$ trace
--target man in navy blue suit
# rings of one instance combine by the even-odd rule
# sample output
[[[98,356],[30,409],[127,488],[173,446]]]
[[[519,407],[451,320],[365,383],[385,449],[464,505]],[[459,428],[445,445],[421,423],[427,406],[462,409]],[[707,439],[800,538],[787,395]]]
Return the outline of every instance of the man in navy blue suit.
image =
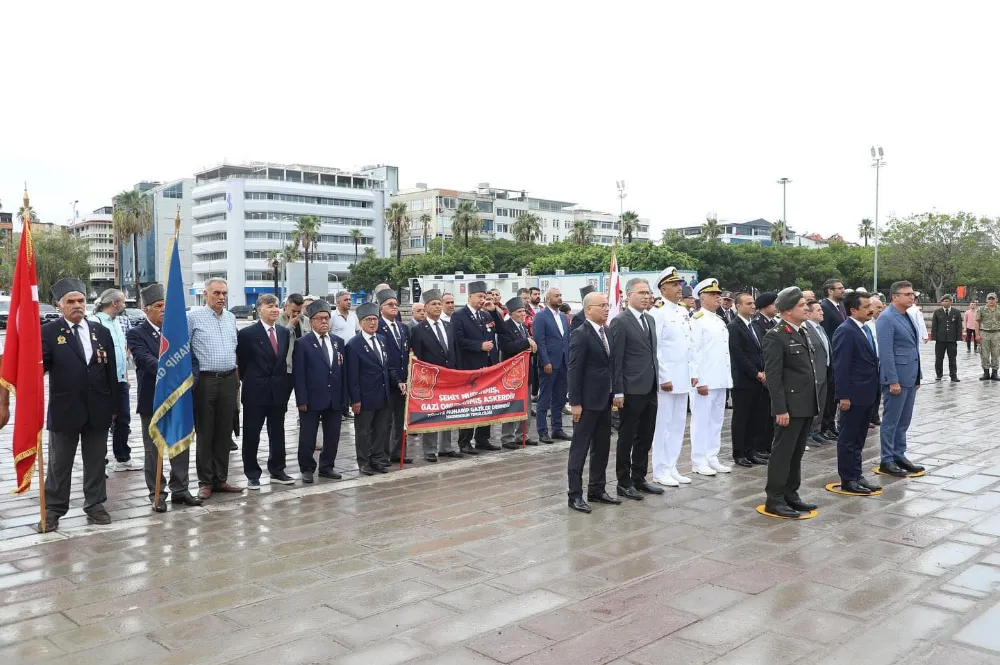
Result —
[[[146,319],[136,326],[132,327],[127,334],[127,345],[136,366],[138,398],[137,411],[141,419],[144,448],[144,472],[149,496],[155,512],[166,512],[166,491],[169,486],[172,503],[193,506],[201,506],[203,502],[189,492],[189,449],[185,450],[170,459],[170,474],[169,483],[160,475],[160,495],[155,497],[158,450],[149,433],[149,428],[153,414],[153,403],[161,342],[160,331],[164,315],[165,291],[162,285],[155,283],[142,289],[140,293]]]
[[[566,402],[567,390],[570,331],[565,318],[559,310],[562,300],[561,290],[553,287],[547,290],[545,297],[546,307],[535,315],[533,322],[533,337],[538,347],[539,381],[539,395],[536,407],[536,424],[540,442],[551,443],[556,439],[567,440],[572,439],[563,431],[562,420],[562,412]],[[550,414],[551,432],[547,421],[546,414]]]
[[[389,465],[388,450],[392,413],[390,398],[391,382],[388,367],[387,340],[378,334],[379,322],[379,306],[373,303],[365,303],[358,307],[357,314],[361,331],[346,343],[346,359],[348,390],[352,411],[355,415],[355,439],[358,466],[361,474],[386,473]]]
[[[485,281],[474,281],[468,284],[468,305],[453,312],[451,322],[457,352],[458,368],[464,370],[482,369],[491,365],[491,354],[495,347],[494,338],[495,321],[489,313],[482,311],[486,298],[487,286]],[[500,450],[499,446],[489,443],[490,429],[488,425],[474,428],[461,429],[459,435],[459,448],[462,453],[473,455],[478,454],[477,450]],[[474,436],[477,448],[471,447]]]
[[[911,419],[916,392],[919,388],[922,376],[919,351],[920,338],[912,319],[906,312],[916,298],[911,282],[901,281],[892,284],[890,290],[891,306],[886,308],[878,320],[877,339],[880,358],[880,379],[884,407],[880,432],[881,442],[880,472],[903,478],[909,473],[923,472],[924,467],[912,463],[905,457],[907,432]]]
[[[290,391],[286,357],[291,334],[288,328],[276,324],[281,311],[276,296],[264,293],[257,300],[258,323],[238,330],[236,351],[238,372],[242,384],[241,397],[243,408],[243,444],[242,453],[244,472],[248,480],[247,489],[260,489],[261,469],[257,459],[261,430],[266,422],[269,441],[268,470],[272,483],[291,485],[295,480],[284,471],[286,463],[284,421]]]
[[[317,467],[314,456],[317,433],[321,422],[323,429],[323,445],[319,462],[319,477],[339,480],[342,476],[334,468],[340,438],[343,412],[349,401],[347,390],[347,372],[344,366],[345,340],[330,332],[331,308],[327,300],[319,299],[310,304],[304,312],[311,330],[295,343],[293,354],[293,371],[294,387],[299,416],[299,436],[298,459],[303,482],[311,484]]]
[[[390,404],[392,411],[392,417],[387,454],[391,463],[399,463],[401,452],[406,398],[405,385],[408,379],[409,353],[409,327],[399,321],[398,295],[391,289],[382,289],[375,294],[381,311],[378,323],[378,334],[386,340],[386,352],[388,356],[388,370],[391,381],[390,392]],[[412,459],[405,458],[405,463],[412,463]]]
[[[841,415],[837,449],[838,467],[842,490],[859,494],[869,494],[882,488],[869,482],[862,476],[862,451],[868,432],[871,414],[879,387],[878,357],[876,353],[874,337],[869,326],[864,325],[872,316],[872,307],[868,295],[853,291],[844,298],[844,307],[849,316],[848,320],[836,329],[832,343],[835,381],[835,395]]]

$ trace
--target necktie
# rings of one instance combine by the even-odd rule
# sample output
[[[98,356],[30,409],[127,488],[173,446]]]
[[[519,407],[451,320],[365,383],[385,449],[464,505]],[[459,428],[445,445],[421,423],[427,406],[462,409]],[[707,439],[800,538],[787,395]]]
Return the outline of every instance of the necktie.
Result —
[[[372,335],[371,341],[372,348],[376,356],[377,361],[382,365],[382,355],[381,350],[376,337]]]
[[[276,335],[274,327],[269,327],[269,337],[271,346],[276,356],[278,355],[278,344],[276,339]]]
[[[644,315],[640,314],[639,319],[641,327],[643,331],[643,332],[648,334],[648,329],[647,325],[645,321]]]
[[[838,313],[842,316],[842,320],[846,321],[846,316],[845,311],[842,305],[838,304],[837,307]]]
[[[610,350],[605,331],[603,326],[600,326],[598,329],[601,340],[605,350],[608,355],[610,355]]]
[[[83,346],[81,337],[80,332],[80,328],[79,324],[75,324],[77,325],[73,325],[73,331],[75,342],[81,354],[86,361],[86,354]]]
[[[401,339],[399,331],[397,325],[394,320],[391,324],[391,328],[396,342],[398,347],[402,347]]]
[[[322,335],[320,338],[320,344],[323,351],[324,355],[327,360],[328,364],[332,366],[332,355],[329,348],[326,335]]]
[[[443,349],[447,352],[448,346],[445,338],[441,329],[441,325],[440,321],[435,321],[435,332],[438,339]]]
[[[747,324],[748,329],[753,339],[759,348],[760,342],[758,337],[752,325],[753,324]]]
[[[861,325],[865,333],[873,353],[875,353],[875,346],[872,334],[870,328],[865,325]]]

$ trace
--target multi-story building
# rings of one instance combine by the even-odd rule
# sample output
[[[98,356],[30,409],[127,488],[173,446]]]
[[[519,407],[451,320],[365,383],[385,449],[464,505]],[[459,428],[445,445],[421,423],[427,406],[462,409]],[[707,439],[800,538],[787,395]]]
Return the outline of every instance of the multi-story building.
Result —
[[[383,212],[398,181],[398,168],[389,166],[367,167],[355,172],[325,167],[254,162],[247,165],[222,164],[196,174],[192,211],[193,295],[200,296],[202,283],[211,277],[221,277],[228,281],[230,306],[253,304],[258,294],[274,292],[274,275],[267,259],[270,252],[291,245],[296,222],[301,216],[312,215],[320,219],[320,241],[310,249],[310,278],[308,292],[325,297],[348,273],[357,253],[373,247],[380,257],[388,251]],[[359,231],[356,246],[352,231]]]
[[[743,244],[753,242],[766,246],[774,245],[771,236],[774,224],[762,218],[758,218],[747,222],[737,222],[718,220],[720,235],[716,238],[719,242],[731,244]],[[793,230],[783,244],[787,246],[799,246],[815,248],[826,247],[828,243],[808,235],[796,234]],[[674,228],[681,236],[690,237],[702,237],[705,225],[702,225]]]
[[[69,233],[88,242],[90,249],[90,279],[92,290],[97,293],[114,286],[118,283],[116,265],[116,243],[114,238],[111,205],[97,209],[70,225]]]
[[[404,240],[403,254],[415,254],[423,252],[425,243],[434,238],[452,239],[452,218],[460,200],[475,201],[482,221],[481,236],[513,240],[513,227],[519,215],[526,212],[536,214],[542,231],[537,241],[546,244],[560,241],[569,237],[576,221],[589,221],[592,231],[592,242],[609,246],[620,234],[618,215],[577,208],[575,203],[529,196],[525,191],[492,188],[488,183],[480,183],[476,190],[466,191],[428,187],[425,183],[417,183],[414,188],[400,191],[392,200],[406,203],[411,221],[409,236]],[[649,240],[649,219],[640,219],[639,230],[633,240]],[[424,226],[424,215],[428,215],[426,232]]]

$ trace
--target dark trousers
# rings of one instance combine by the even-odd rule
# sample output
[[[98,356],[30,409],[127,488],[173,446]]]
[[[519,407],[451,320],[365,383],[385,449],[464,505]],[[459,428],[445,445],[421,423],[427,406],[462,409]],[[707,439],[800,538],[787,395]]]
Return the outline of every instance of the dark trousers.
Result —
[[[876,392],[875,401],[871,408],[870,417],[870,424],[878,424],[880,421],[879,415],[881,403],[881,390]]]
[[[758,452],[765,422],[769,414],[769,405],[763,400],[766,394],[763,384],[751,387],[731,390],[733,411],[731,422],[731,433],[733,456],[734,460],[749,456]]]
[[[105,468],[108,428],[95,429],[88,426],[78,432],[49,432],[48,459],[48,468],[45,480],[46,522],[57,519],[68,513],[72,471],[78,443],[80,445],[83,468],[84,511],[88,513],[101,509],[107,500]]]
[[[287,408],[286,404],[263,406],[243,404],[243,439],[242,454],[244,474],[249,480],[260,480],[262,471],[257,458],[262,428],[266,424],[269,441],[269,449],[267,467],[270,475],[279,475],[284,474],[286,459],[284,421]]]
[[[539,372],[539,379],[540,383],[536,408],[536,427],[540,437],[550,432],[554,434],[563,431],[562,418],[562,411],[567,400],[568,367],[565,363],[558,368],[553,368],[552,373],[547,375],[543,370]],[[546,419],[546,414],[550,414],[551,430]]]
[[[221,378],[204,374],[199,377],[198,385],[195,391],[195,419],[197,443],[196,454],[196,467],[199,485],[217,487],[227,483],[229,468],[230,443],[233,431],[233,419],[237,409],[239,382],[235,372]]]
[[[390,388],[390,403],[392,412],[391,419],[391,427],[387,443],[386,454],[391,461],[398,462],[400,457],[402,446],[403,429],[406,415],[405,411],[406,403],[406,396],[401,394],[397,386],[394,383]]]
[[[971,351],[974,343],[974,347],[978,352],[979,345],[978,340],[976,337],[976,333],[974,329],[966,329],[966,333],[967,351]]]
[[[792,417],[787,427],[775,426],[775,438],[768,466],[767,484],[765,490],[769,502],[784,503],[787,497],[795,499],[801,482],[801,461],[813,417]]]
[[[853,406],[847,411],[842,411],[840,419],[840,430],[837,443],[837,455],[838,471],[842,482],[859,480],[862,476],[862,452],[868,432],[871,416],[872,405],[864,406]]]
[[[758,417],[757,438],[754,447],[755,452],[760,453],[770,453],[774,437],[774,418],[771,412],[769,391],[765,385],[762,391],[756,414]]]
[[[606,491],[606,472],[610,451],[611,413],[610,399],[607,407],[600,410],[583,410],[579,421],[575,423],[569,452],[567,469],[569,499],[582,497],[582,472],[589,451],[590,464],[589,471],[588,496],[598,495]]]
[[[175,497],[189,493],[189,475],[190,451],[186,449],[174,457],[164,461],[164,465],[169,463],[170,467],[169,485],[161,471],[160,482],[160,497],[166,500],[168,488]],[[161,454],[148,432],[152,414],[140,414],[144,447],[144,474],[150,500],[152,500],[155,491],[157,464],[157,458]]]
[[[948,357],[949,373],[950,377],[957,377],[957,371],[956,359],[957,351],[957,342],[947,342],[939,340],[935,342],[935,368],[937,377],[943,377],[943,362],[946,353]]]
[[[387,453],[391,423],[392,409],[387,403],[383,408],[376,410],[361,410],[355,417],[355,441],[358,467],[382,465],[388,465],[389,461]]]
[[[835,431],[837,404],[834,398],[835,389],[834,380],[833,367],[828,367],[826,398],[822,403],[823,409],[821,431]]]
[[[117,417],[113,422],[110,429],[112,436],[112,450],[116,460],[120,462],[128,462],[131,458],[131,449],[127,442],[130,434],[130,403],[129,388],[127,382],[119,382],[119,389],[120,402]]]
[[[616,473],[619,486],[630,487],[636,481],[644,481],[648,465],[648,458],[654,432],[657,408],[657,401],[655,389],[647,394],[629,394],[625,395],[623,408],[619,411],[621,418],[616,451]]]
[[[480,427],[464,429],[459,430],[459,435],[458,442],[460,450],[471,446],[474,437],[476,444],[484,444],[489,442],[490,430],[490,426],[480,426]]]
[[[321,411],[311,410],[299,413],[299,436],[298,461],[301,472],[315,473],[317,466],[314,457],[316,441],[320,423],[322,423],[323,435],[323,447],[320,453],[319,468],[320,472],[330,472],[334,470],[335,461],[339,445],[342,423],[342,410],[338,408],[333,408]]]

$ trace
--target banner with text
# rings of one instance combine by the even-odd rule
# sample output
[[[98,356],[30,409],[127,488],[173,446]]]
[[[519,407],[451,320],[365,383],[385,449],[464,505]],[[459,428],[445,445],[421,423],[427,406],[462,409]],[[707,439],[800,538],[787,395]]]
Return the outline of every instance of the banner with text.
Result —
[[[407,401],[407,430],[411,433],[429,432],[470,428],[483,425],[524,420],[528,417],[528,400],[529,352],[524,352],[497,365],[477,370],[453,370],[415,360],[411,361]]]

